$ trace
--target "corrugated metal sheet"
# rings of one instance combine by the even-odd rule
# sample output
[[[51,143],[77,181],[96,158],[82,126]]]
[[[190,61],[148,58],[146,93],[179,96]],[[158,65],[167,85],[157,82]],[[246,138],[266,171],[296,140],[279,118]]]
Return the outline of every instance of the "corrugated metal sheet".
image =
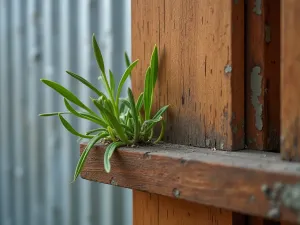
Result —
[[[130,191],[106,185],[89,182],[79,179],[75,184],[70,184],[75,166],[79,157],[78,144],[76,137],[71,136],[59,123],[58,118],[41,118],[36,115],[43,112],[62,111],[64,107],[62,98],[44,85],[38,80],[42,77],[58,81],[78,94],[83,101],[88,102],[90,92],[67,75],[64,70],[70,70],[78,73],[94,83],[100,83],[97,79],[99,72],[93,56],[91,45],[91,35],[95,33],[101,48],[107,67],[111,68],[115,75],[119,78],[125,68],[123,56],[125,50],[130,53],[130,0],[0,0],[0,124],[1,128],[0,149],[0,225],[58,225],[79,224],[90,225],[94,224],[105,225],[132,225],[132,197]],[[85,130],[93,126],[85,121],[79,121],[73,118],[68,118],[78,130]]]

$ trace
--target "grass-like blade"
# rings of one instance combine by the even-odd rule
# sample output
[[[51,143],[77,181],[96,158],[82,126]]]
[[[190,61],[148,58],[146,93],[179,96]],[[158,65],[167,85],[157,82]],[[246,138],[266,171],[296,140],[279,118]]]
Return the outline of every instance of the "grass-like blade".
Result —
[[[157,79],[158,67],[158,50],[156,44],[152,53],[151,60],[151,74],[152,84],[152,88],[153,90]]]
[[[79,81],[84,84],[96,93],[97,95],[101,96],[105,95],[95,87],[88,81],[84,78],[75,73],[74,73],[70,71],[66,71],[66,73],[67,73],[71,76]]]
[[[118,86],[116,98],[117,104],[118,105],[119,98],[124,84],[130,74],[132,70],[136,65],[138,62],[138,60],[137,60],[133,62],[126,70],[122,76]]]
[[[80,113],[82,116],[82,118],[89,120],[95,123],[100,125],[101,126],[105,128],[108,126],[108,123],[106,122],[101,118],[97,116],[97,117],[87,113]]]
[[[129,125],[122,124],[120,125],[124,128],[125,132],[128,132],[129,130],[130,137],[133,137],[133,127],[127,126]]]
[[[130,109],[132,116],[134,128],[134,140],[135,142],[138,141],[139,137],[140,129],[140,125],[138,115],[133,94],[130,88],[128,88],[128,96],[130,104]]]
[[[115,90],[116,86],[115,88],[115,81],[114,76],[111,70],[109,70],[110,82],[110,88],[112,92],[112,93],[114,97]]]
[[[89,152],[92,148],[100,139],[105,137],[109,135],[106,133],[101,133],[99,134],[94,136],[88,143],[86,147],[82,153],[76,167],[73,182],[77,179],[77,178],[82,170],[84,164],[89,153]]]
[[[109,100],[104,100],[103,103],[104,108],[105,108],[112,114],[114,114],[114,108],[112,102]]]
[[[63,125],[68,131],[74,135],[79,137],[86,138],[90,139],[94,137],[95,136],[89,135],[85,135],[78,132],[73,128],[69,122],[67,122],[62,115],[58,114],[58,116],[60,120]]]
[[[41,81],[56,91],[64,97],[75,104],[84,109],[88,111],[90,110],[87,106],[82,103],[73,93],[59,84],[53,81],[52,81],[45,79],[41,79]]]
[[[111,169],[110,160],[111,157],[114,151],[119,147],[126,145],[124,142],[114,142],[110,144],[109,144],[106,149],[104,156],[104,168],[107,173],[109,173]]]
[[[127,106],[128,110],[130,108],[130,104],[128,100],[129,99],[125,99],[124,98],[120,99],[120,113],[124,113]]]
[[[143,125],[142,125],[144,132],[145,133],[147,134],[154,126],[155,124],[159,122],[164,118],[161,117],[159,117],[157,118],[144,121]]]
[[[117,140],[117,136],[116,138],[115,132],[109,125],[107,128],[107,132],[108,132],[110,137],[113,142],[116,142]]]
[[[73,114],[70,112],[54,112],[50,113],[46,113],[40,114],[38,115],[42,117],[54,116],[58,116],[58,114]]]
[[[140,112],[144,101],[144,93],[142,92],[138,98],[136,105],[136,108],[138,112]]]
[[[92,115],[90,115],[86,113],[81,113],[76,111],[67,100],[67,99],[64,98],[64,103],[67,109],[74,115],[80,118],[86,119],[91,121],[102,126],[103,127],[107,127],[107,123],[104,122],[100,117]]]
[[[165,130],[165,122],[163,119],[161,122],[161,131],[159,137],[158,136],[157,140],[154,141],[155,144],[162,140]]]
[[[93,49],[96,60],[99,67],[102,73],[101,78],[101,80],[104,84],[107,91],[108,92],[111,99],[113,101],[114,98],[113,95],[112,91],[110,87],[106,76],[104,62],[101,51],[98,44],[96,39],[95,34],[93,34],[92,41]]]
[[[87,135],[98,132],[104,132],[107,130],[104,128],[96,128],[98,129],[93,129],[85,133]]]
[[[129,67],[131,63],[131,62],[127,53],[125,52],[124,56],[125,58],[126,67]]]
[[[94,104],[98,107],[103,117],[106,117],[111,127],[114,128],[121,140],[122,141],[126,143],[128,143],[128,139],[121,125],[115,116],[111,113],[105,108],[95,100],[93,100]]]
[[[95,34],[93,34],[92,39],[92,44],[94,52],[95,57],[99,67],[103,75],[104,77],[105,75],[105,69],[104,62],[101,51],[98,44],[96,39]]]
[[[166,105],[166,106],[161,107],[154,116],[153,119],[155,119],[161,117],[164,112],[166,111],[169,106],[170,105]]]
[[[151,80],[151,68],[149,67],[147,68],[144,86],[144,104],[145,116],[145,120],[149,120],[150,119],[151,107],[150,96],[151,98],[151,85],[152,87]]]

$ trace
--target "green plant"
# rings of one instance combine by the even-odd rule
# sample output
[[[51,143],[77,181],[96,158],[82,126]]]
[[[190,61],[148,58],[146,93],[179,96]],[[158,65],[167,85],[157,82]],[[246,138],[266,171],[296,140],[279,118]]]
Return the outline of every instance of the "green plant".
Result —
[[[161,122],[161,132],[155,143],[162,139],[164,131],[164,122],[162,116],[169,106],[167,105],[158,110],[152,118],[150,117],[153,101],[153,94],[158,72],[158,51],[155,45],[151,58],[150,66],[147,68],[144,85],[144,92],[141,93],[136,102],[130,88],[128,88],[128,98],[120,98],[121,91],[125,82],[130,76],[131,72],[136,65],[138,60],[131,63],[125,52],[125,59],[127,67],[116,89],[115,80],[113,74],[109,69],[109,81],[106,72],[105,67],[101,52],[94,34],[93,33],[92,42],[95,57],[101,72],[99,78],[103,84],[108,94],[106,95],[81,76],[69,71],[66,71],[70,76],[79,81],[91,89],[97,97],[91,99],[98,111],[94,111],[77,98],[72,92],[59,84],[53,81],[45,79],[41,79],[42,82],[50,87],[64,97],[64,102],[65,106],[68,111],[64,112],[59,112],[40,114],[40,116],[58,116],[63,126],[71,133],[81,138],[89,139],[88,143],[81,155],[76,167],[74,178],[74,182],[79,175],[82,169],[88,154],[91,149],[96,143],[100,141],[108,144],[104,156],[104,165],[105,171],[109,173],[111,168],[110,163],[110,159],[115,149],[121,146],[136,145],[152,142],[153,128],[157,123]],[[91,121],[100,127],[89,131],[83,134],[75,130],[71,125],[63,116],[63,114],[72,114],[79,118]],[[72,106],[72,103],[82,109],[79,111]]]

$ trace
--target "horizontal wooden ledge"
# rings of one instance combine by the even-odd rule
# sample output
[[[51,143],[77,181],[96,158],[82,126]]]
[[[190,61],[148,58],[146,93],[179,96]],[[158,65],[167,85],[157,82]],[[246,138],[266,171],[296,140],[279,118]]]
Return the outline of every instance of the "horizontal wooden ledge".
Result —
[[[121,148],[114,153],[111,159],[112,170],[108,175],[103,169],[103,159],[105,146],[97,145],[91,150],[81,174],[82,178],[93,181],[164,195],[231,210],[251,215],[255,215],[285,221],[300,222],[300,211],[297,207],[300,201],[300,164],[282,161],[278,153],[244,150],[240,152],[215,151],[207,149],[171,144],[160,144],[152,146],[140,146],[136,148]],[[86,144],[82,143],[79,150],[82,152]]]

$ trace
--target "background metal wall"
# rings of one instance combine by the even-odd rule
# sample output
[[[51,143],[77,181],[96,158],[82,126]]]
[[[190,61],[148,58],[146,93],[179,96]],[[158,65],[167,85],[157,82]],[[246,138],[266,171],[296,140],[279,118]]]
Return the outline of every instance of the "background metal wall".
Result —
[[[131,191],[78,179],[75,184],[70,184],[79,155],[79,147],[76,138],[67,132],[59,123],[58,118],[39,118],[38,114],[44,112],[61,111],[65,108],[61,97],[39,81],[42,77],[58,81],[77,93],[84,102],[89,102],[89,90],[73,80],[63,71],[68,70],[78,73],[94,83],[100,83],[97,79],[99,72],[92,50],[91,43],[92,33],[95,33],[107,65],[119,78],[125,67],[123,56],[125,49],[130,56],[130,41],[131,37],[130,20],[130,0],[0,0],[0,142],[0,225],[66,225],[71,224],[132,225]],[[93,126],[89,123],[68,118],[77,129],[83,131]]]

